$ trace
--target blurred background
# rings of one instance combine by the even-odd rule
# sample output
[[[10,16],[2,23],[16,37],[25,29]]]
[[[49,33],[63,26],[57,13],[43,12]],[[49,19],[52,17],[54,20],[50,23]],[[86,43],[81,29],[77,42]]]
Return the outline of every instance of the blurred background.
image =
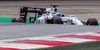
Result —
[[[58,12],[65,15],[65,16],[74,15],[78,18],[84,21],[88,20],[87,19],[92,17],[93,18],[97,18],[99,22],[100,20],[100,1],[98,0],[0,0],[0,17],[14,17],[19,18],[20,7],[41,7],[45,8],[52,7],[49,5],[53,4],[52,5],[54,4],[59,5],[58,8]],[[29,16],[31,16],[30,14]]]

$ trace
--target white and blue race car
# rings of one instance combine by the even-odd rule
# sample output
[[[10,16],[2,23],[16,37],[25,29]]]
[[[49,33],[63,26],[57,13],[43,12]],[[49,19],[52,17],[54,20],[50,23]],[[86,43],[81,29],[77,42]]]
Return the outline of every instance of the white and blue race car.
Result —
[[[17,19],[15,18],[12,19],[12,22],[26,22],[27,14],[30,13],[35,13],[35,17],[29,17],[30,23],[34,23],[43,24],[60,24],[73,25],[98,25],[98,23],[97,19],[93,18],[89,18],[87,21],[87,22],[82,21],[77,18],[73,15],[65,16],[59,13],[57,13],[57,8],[55,7],[59,5],[50,5],[54,7],[50,8],[34,8],[28,7],[24,7],[20,10],[21,14],[20,12],[20,18]],[[34,21],[31,21],[31,19],[34,19]]]
[[[47,8],[46,11],[47,9],[46,14],[44,14],[39,18],[35,21],[35,23],[44,24],[60,24],[73,25],[98,25],[98,23],[97,19],[93,18],[89,18],[87,21],[87,22],[82,21],[77,18],[73,15],[65,16],[59,13],[56,13],[55,8]]]

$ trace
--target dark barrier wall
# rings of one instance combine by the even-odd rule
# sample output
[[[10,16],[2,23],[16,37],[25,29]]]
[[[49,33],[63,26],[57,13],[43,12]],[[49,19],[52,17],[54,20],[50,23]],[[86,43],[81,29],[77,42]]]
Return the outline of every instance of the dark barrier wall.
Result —
[[[1,1],[100,1],[100,0],[0,0]]]

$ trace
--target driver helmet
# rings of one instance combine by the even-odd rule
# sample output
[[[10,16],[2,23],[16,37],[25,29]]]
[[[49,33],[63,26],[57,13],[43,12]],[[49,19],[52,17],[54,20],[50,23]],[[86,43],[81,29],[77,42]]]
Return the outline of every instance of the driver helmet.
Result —
[[[56,16],[61,17],[59,16],[63,16],[59,13],[57,13]]]

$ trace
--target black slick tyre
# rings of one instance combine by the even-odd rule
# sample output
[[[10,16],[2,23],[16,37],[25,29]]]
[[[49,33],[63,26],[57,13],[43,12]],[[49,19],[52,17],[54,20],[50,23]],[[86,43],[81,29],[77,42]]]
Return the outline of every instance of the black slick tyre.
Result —
[[[88,19],[86,24],[89,25],[93,25],[97,26],[98,24],[98,23],[97,19],[93,18],[90,18]]]
[[[54,17],[51,19],[51,23],[54,24],[63,24],[63,22],[61,18],[62,17]]]
[[[12,22],[16,22],[16,18],[14,18],[13,17]]]

